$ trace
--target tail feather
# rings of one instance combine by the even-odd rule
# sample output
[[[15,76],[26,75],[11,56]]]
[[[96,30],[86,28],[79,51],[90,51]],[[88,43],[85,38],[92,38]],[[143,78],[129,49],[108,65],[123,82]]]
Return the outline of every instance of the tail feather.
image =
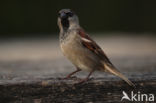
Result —
[[[135,86],[131,81],[118,71],[115,67],[111,67],[106,64],[104,64],[104,66],[106,70],[107,71],[108,71],[113,74],[119,77],[129,84],[131,86],[135,87]]]

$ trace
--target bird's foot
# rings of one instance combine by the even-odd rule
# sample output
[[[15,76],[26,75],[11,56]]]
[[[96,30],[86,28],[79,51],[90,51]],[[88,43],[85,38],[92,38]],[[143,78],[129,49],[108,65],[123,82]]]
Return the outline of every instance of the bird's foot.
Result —
[[[75,76],[67,76],[63,78],[61,78],[62,80],[73,79],[78,78]]]
[[[85,83],[90,80],[92,79],[86,78],[84,79],[79,80],[77,83],[74,84],[81,84]]]

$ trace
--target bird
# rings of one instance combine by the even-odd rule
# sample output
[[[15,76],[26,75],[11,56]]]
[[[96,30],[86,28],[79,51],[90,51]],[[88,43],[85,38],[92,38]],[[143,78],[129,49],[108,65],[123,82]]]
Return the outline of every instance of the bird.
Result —
[[[125,81],[131,86],[133,86],[135,85],[118,70],[116,68],[111,62],[104,52],[100,47],[84,30],[80,25],[79,23],[79,19],[75,12],[70,9],[63,9],[58,12],[58,18],[57,23],[60,31],[59,36],[59,41],[61,50],[63,53],[65,57],[67,57],[76,68],[76,70],[65,77],[65,79],[71,78],[74,74],[80,71],[88,71],[89,73],[86,78],[82,79],[81,79],[79,83],[87,82],[94,71],[106,72],[112,74],[119,77]]]

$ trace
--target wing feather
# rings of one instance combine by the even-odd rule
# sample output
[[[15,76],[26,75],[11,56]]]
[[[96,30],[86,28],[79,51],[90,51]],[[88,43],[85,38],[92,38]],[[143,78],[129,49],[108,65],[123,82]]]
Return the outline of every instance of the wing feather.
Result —
[[[84,47],[85,47],[94,53],[99,57],[105,61],[111,64],[112,64],[106,55],[101,48],[97,45],[95,41],[90,38],[88,34],[85,33],[83,29],[79,29],[78,32],[78,33],[82,38],[82,43]]]

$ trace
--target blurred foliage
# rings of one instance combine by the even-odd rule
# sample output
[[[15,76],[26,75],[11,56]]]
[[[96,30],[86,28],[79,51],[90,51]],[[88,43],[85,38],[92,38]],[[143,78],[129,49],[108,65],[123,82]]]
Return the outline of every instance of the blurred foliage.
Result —
[[[156,32],[156,1],[152,0],[1,0],[0,3],[0,32],[1,36],[13,36],[26,35],[26,36],[30,35],[41,34],[50,35],[55,33],[59,31],[57,25],[57,14],[60,9],[67,8],[73,9],[78,15],[79,17],[81,26],[90,32],[115,32],[119,31],[134,32]]]

